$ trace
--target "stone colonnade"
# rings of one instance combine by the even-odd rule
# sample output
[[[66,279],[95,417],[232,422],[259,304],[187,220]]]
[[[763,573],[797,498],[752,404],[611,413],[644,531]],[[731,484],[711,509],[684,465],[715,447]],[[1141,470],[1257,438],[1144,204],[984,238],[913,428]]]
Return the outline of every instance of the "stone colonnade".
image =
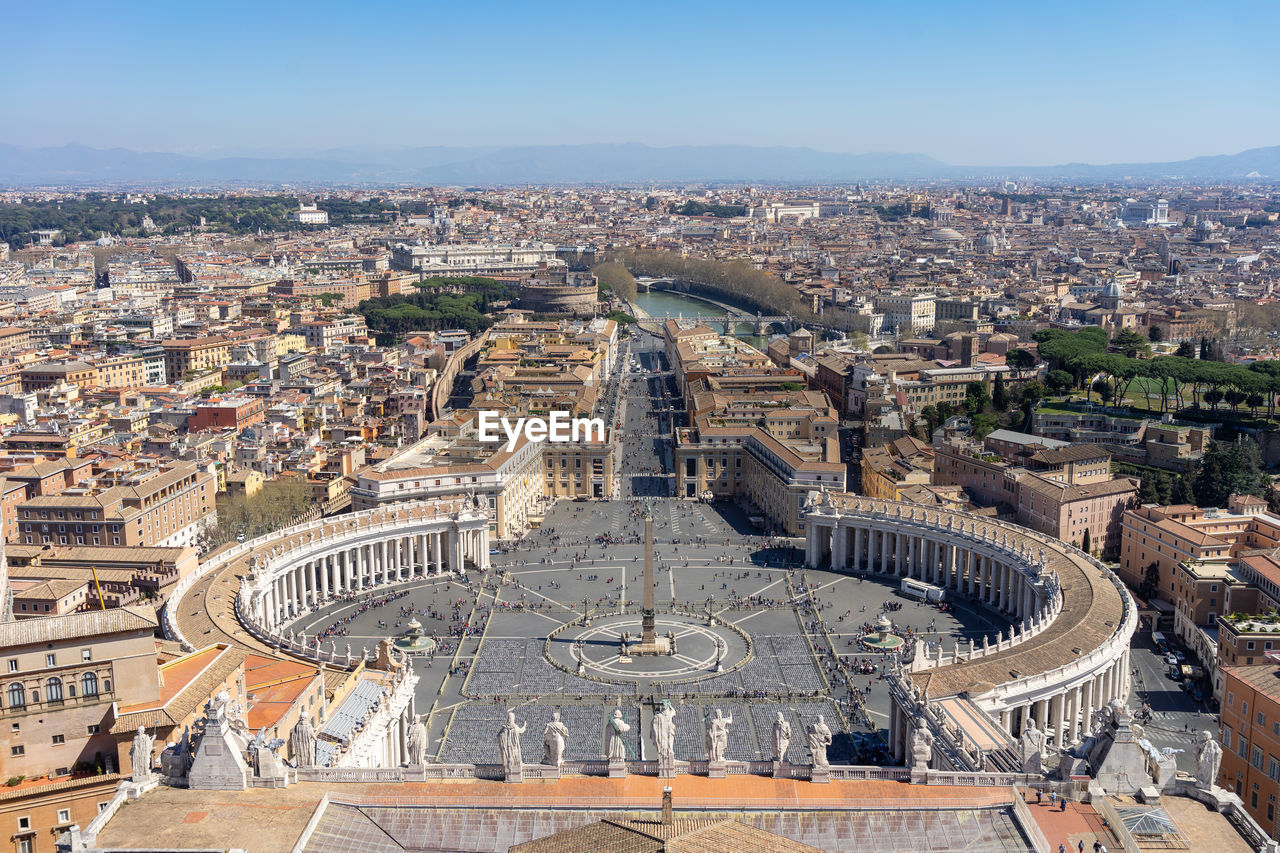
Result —
[[[260,626],[269,631],[338,594],[366,592],[378,586],[451,573],[461,575],[468,564],[483,570],[489,566],[488,526],[460,523],[446,514],[423,522],[410,518],[371,532],[369,528],[341,529],[336,537],[321,541],[308,541],[298,559],[272,557],[253,597],[251,611]]]
[[[1029,558],[996,539],[987,539],[952,528],[930,526],[887,517],[877,519],[859,515],[810,516],[806,517],[806,562],[812,569],[828,564],[835,571],[856,570],[918,580],[972,598],[1016,622],[1027,621],[1040,612],[1047,602],[1049,590]]]
[[[1093,586],[1094,595],[1118,595],[1123,603],[1123,617],[1100,646],[1082,649],[1073,647],[1069,636],[1062,639],[1061,665],[1038,673],[1012,673],[1004,683],[988,684],[970,701],[1015,739],[1030,719],[1059,747],[1077,742],[1088,733],[1094,713],[1114,699],[1126,699],[1130,684],[1129,642],[1136,628],[1136,609],[1110,570],[1068,545],[1000,523],[963,514],[932,511],[891,502],[862,499],[840,507],[825,503],[812,507],[806,518],[806,562],[810,567],[829,566],[836,571],[854,570],[917,580],[976,601],[1023,626],[981,653],[970,647],[974,666],[1010,650],[1048,627],[1061,611],[1063,594],[1057,574],[1046,567],[1048,555],[1067,558],[1080,565],[1085,583]],[[897,759],[907,756],[910,733],[924,702],[945,697],[904,696],[908,709],[895,698],[890,724],[890,748]],[[952,666],[972,665],[958,652],[945,660]],[[916,670],[938,665],[928,660],[911,665]]]

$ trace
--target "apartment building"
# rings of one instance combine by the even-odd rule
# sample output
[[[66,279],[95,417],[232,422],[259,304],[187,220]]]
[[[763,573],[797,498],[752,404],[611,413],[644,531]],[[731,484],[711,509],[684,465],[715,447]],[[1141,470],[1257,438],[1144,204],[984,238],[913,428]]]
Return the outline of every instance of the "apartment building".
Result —
[[[62,362],[37,364],[22,369],[21,374],[22,392],[30,392],[46,389],[57,386],[70,385],[86,390],[97,387],[100,383],[98,366],[77,360]]]
[[[1222,667],[1223,689],[1219,735],[1223,752],[1217,785],[1240,796],[1248,812],[1268,834],[1275,836],[1280,829],[1277,823],[1277,802],[1280,797],[1280,656],[1272,652],[1266,654],[1267,662],[1251,665]]]
[[[366,336],[368,332],[364,319],[359,316],[345,316],[332,319],[306,321],[301,324],[301,331],[304,336],[308,349],[327,354],[340,343],[345,342],[353,338]]]
[[[1249,550],[1280,546],[1280,519],[1265,511],[1265,501],[1246,495],[1230,497],[1228,509],[1204,508],[1191,505],[1149,506],[1136,507],[1126,512],[1122,520],[1121,545],[1118,573],[1122,580],[1134,588],[1140,587],[1149,574],[1156,578],[1157,596],[1167,602],[1178,602],[1180,595],[1177,585],[1179,564],[1204,565],[1234,557]],[[1220,602],[1217,612],[1221,613],[1224,602]]]
[[[902,500],[905,492],[917,486],[928,485],[932,482],[934,456],[933,447],[912,437],[907,436],[881,446],[863,450],[861,461],[861,490],[864,495],[885,500]]]
[[[166,382],[177,383],[189,375],[220,367],[230,362],[232,341],[222,337],[203,337],[197,338],[166,340],[161,343],[165,358]]]
[[[193,432],[214,429],[231,429],[239,432],[254,424],[263,422],[265,418],[265,405],[263,400],[251,397],[230,396],[219,399],[212,400],[198,404],[188,422],[188,431]]]
[[[884,315],[886,326],[894,329],[899,336],[910,337],[932,330],[936,323],[936,293],[887,293],[875,295],[875,309]]]
[[[168,465],[131,470],[110,484],[96,484],[67,489],[56,495],[33,497],[18,505],[17,511],[20,543],[25,544],[140,546],[176,547],[192,544],[203,530],[216,521],[215,501],[216,475],[191,462],[175,462]]]
[[[1032,450],[1036,438],[1028,436],[1028,448],[1016,454],[1017,464],[1007,461],[994,448],[1002,445],[985,445],[955,436],[940,440],[935,446],[933,485],[960,485],[978,505],[1000,507],[1020,524],[1112,559],[1121,549],[1121,515],[1135,501],[1139,483],[1136,478],[1111,476],[1110,454],[1098,448],[1076,446],[1044,447]],[[987,439],[1009,445],[1011,431],[1003,430]]]
[[[33,342],[32,334],[30,329],[16,326],[0,327],[0,354],[5,354],[30,349]]]

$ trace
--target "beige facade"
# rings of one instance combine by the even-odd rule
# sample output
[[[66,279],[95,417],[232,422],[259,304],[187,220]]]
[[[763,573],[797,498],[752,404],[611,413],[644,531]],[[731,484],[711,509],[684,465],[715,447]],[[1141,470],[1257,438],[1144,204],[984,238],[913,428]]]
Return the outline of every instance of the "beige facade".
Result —
[[[175,547],[191,544],[202,530],[216,519],[214,498],[216,476],[193,463],[175,462],[164,468],[145,469],[117,484],[65,491],[60,494],[33,498],[19,505],[17,512],[19,542],[29,544]]]
[[[0,624],[0,754],[9,775],[65,775],[81,766],[99,766],[111,771],[120,767],[112,731],[116,706],[160,698],[154,635],[157,619],[141,609],[123,608]]]

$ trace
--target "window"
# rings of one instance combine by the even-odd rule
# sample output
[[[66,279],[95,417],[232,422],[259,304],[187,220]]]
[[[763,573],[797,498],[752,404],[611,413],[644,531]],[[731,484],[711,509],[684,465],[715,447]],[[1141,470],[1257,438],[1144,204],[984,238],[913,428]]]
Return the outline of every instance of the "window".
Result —
[[[10,684],[8,690],[8,706],[11,708],[22,707],[26,704],[25,700],[24,689],[21,684]]]
[[[25,749],[23,745],[16,745],[11,747],[11,757],[22,757],[25,753]]]
[[[81,652],[82,657],[82,661],[87,662],[92,660],[92,649],[82,649]]]
[[[9,659],[8,664],[8,672],[17,672],[19,668],[19,664],[17,659]]]
[[[95,696],[98,692],[98,681],[96,673],[90,672],[86,672],[82,674],[81,683],[81,688],[83,696]]]
[[[52,735],[52,745],[65,745],[65,735],[62,734]]]
[[[46,666],[52,667],[57,665],[56,662],[56,653],[50,653],[46,655]]]
[[[100,731],[100,724],[91,724],[87,726],[87,733],[90,735],[97,735]]]
[[[1280,762],[1278,762],[1274,756],[1268,756],[1267,769],[1267,775],[1274,781],[1280,781]]]
[[[1261,770],[1263,766],[1263,761],[1264,753],[1258,746],[1253,746],[1251,764],[1257,769]]]
[[[1256,713],[1256,724],[1260,726],[1265,726],[1266,722],[1265,713],[1260,711]]]
[[[70,822],[70,809],[59,809],[57,815],[58,822],[61,824]]]
[[[62,682],[60,678],[52,677],[46,680],[46,700],[50,702],[60,702],[63,698]]]

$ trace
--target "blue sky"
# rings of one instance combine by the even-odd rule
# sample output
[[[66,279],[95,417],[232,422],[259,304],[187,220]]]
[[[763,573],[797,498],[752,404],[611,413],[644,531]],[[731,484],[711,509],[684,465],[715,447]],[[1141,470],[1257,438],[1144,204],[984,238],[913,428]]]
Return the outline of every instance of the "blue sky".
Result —
[[[80,144],[195,153],[364,145],[497,145],[635,141],[656,145],[701,144],[800,145],[826,150],[920,152],[957,164],[1030,164],[1168,160],[1280,144],[1280,69],[1274,57],[1280,5],[1274,2],[951,3],[666,2],[306,2],[129,3],[25,2],[5,8],[0,141],[26,145]]]

